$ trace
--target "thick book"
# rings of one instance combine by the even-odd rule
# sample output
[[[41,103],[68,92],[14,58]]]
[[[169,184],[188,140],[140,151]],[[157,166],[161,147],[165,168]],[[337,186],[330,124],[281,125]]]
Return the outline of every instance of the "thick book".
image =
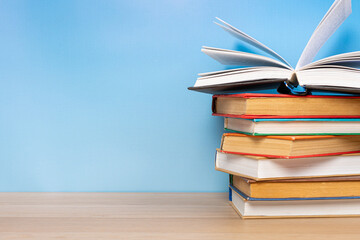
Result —
[[[229,186],[229,199],[230,203],[238,214],[243,218],[285,218],[308,217],[341,217],[360,216],[360,196],[344,197],[332,197],[310,198],[253,198],[248,196],[232,185]]]
[[[227,153],[217,149],[215,160],[215,169],[227,173],[252,179],[257,181],[281,179],[306,178],[328,177],[339,176],[355,176],[360,175],[360,155],[356,154],[352,154],[336,156],[313,157],[292,159],[276,158],[270,158]]]
[[[212,99],[212,107],[213,115],[219,116],[250,119],[257,118],[360,118],[360,96],[324,96],[316,95],[298,96],[282,94],[269,94],[246,93],[242,94],[220,95],[214,95]]]
[[[209,93],[215,93],[221,91],[240,89],[244,89],[250,85],[261,85],[269,83],[285,83],[284,87],[294,94],[307,94],[306,89],[317,89],[356,93],[360,93],[360,81],[358,81],[360,74],[360,51],[340,54],[332,56],[312,62],[315,57],[322,46],[351,13],[351,0],[335,0],[333,4],[318,25],[307,44],[301,55],[295,69],[281,56],[271,49],[250,36],[220,19],[218,25],[227,32],[242,41],[255,47],[265,53],[272,57],[266,57],[261,55],[245,52],[235,51],[210,47],[203,47],[202,51],[209,56],[221,63],[227,65],[244,66],[240,68],[199,74],[200,76],[197,80],[194,86],[188,89]]]
[[[268,135],[360,135],[360,119],[345,118],[334,118],[330,119],[320,118],[302,118],[304,119],[296,118],[292,119],[288,118],[279,118],[267,119],[255,118],[251,119],[231,118],[224,118],[224,129],[228,131],[242,133],[249,135],[259,136]]]
[[[238,176],[230,175],[230,183],[248,196],[254,198],[304,198],[327,197],[337,197],[360,196],[360,176],[331,177],[313,178],[285,179],[262,181],[256,181],[251,179]]]
[[[221,150],[224,152],[248,155],[261,156],[275,158],[299,158],[332,155],[337,155],[353,153],[360,153],[360,135],[339,135],[341,136],[329,135],[283,136],[254,136],[237,133],[226,133],[222,135],[221,146]]]

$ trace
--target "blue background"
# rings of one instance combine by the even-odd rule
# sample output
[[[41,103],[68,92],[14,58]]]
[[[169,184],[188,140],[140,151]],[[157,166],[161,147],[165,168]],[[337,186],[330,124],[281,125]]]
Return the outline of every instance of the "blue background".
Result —
[[[253,0],[245,1],[136,1],[85,0],[81,1],[0,1],[0,191],[227,191],[228,175],[214,170],[214,153],[219,144],[222,131],[222,118],[211,116],[211,96],[186,90],[195,83],[197,73],[225,69],[200,51],[202,45],[232,49],[254,50],[240,43],[211,22],[217,15],[275,50],[294,66],[313,31],[331,5],[333,0],[282,1]],[[317,59],[334,54],[360,50],[360,1],[353,1],[353,13],[319,52]]]

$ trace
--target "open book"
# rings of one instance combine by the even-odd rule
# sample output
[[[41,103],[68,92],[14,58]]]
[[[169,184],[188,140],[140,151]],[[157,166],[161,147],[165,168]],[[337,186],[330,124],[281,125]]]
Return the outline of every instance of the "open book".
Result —
[[[337,91],[355,93],[360,93],[360,55],[360,51],[340,54],[332,56],[313,62],[312,61],[322,46],[351,13],[351,0],[335,0],[332,5],[315,30],[302,53],[298,62],[294,69],[287,61],[274,51],[250,36],[218,18],[220,23],[215,23],[235,37],[270,55],[270,57],[244,52],[208,47],[203,47],[201,51],[223,64],[227,65],[244,66],[240,68],[200,74],[194,86],[188,89],[202,92],[213,93],[223,92],[229,90],[243,89],[247,86],[278,82],[282,85],[281,89],[289,92],[282,92],[302,95],[306,93],[306,89],[316,89]]]

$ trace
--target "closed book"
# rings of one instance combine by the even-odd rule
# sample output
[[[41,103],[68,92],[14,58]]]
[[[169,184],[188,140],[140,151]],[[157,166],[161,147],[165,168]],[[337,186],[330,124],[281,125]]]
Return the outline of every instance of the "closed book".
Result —
[[[225,152],[238,154],[262,156],[276,158],[294,158],[343,154],[360,152],[360,135],[343,135],[339,136],[327,135],[320,135],[314,136],[310,135],[306,136],[253,136],[237,133],[226,133],[222,135],[221,150]]]
[[[288,179],[283,179],[263,181],[258,181],[238,176],[230,175],[231,179],[230,183],[246,195],[253,198],[304,198],[327,197],[337,197],[360,196],[360,176],[331,177],[321,178],[310,178]]]
[[[280,94],[268,94],[247,93],[243,94],[221,95],[214,95],[212,106],[213,115],[220,116],[242,118],[360,118],[360,96],[324,96],[316,95],[299,96]]]
[[[243,218],[286,218],[309,217],[343,217],[360,216],[360,196],[346,197],[333,197],[311,198],[253,198],[248,196],[232,185],[230,185],[229,192],[229,199],[231,204],[238,214]]]
[[[308,178],[313,177],[345,176],[354,175],[360,175],[360,155],[353,154],[336,156],[313,157],[292,159],[280,158],[270,158],[255,156],[249,156],[237,154],[230,154],[218,150],[216,154],[215,165],[216,170],[239,176],[241,176],[259,181],[265,180],[278,179]]]
[[[360,135],[360,119],[345,118],[332,118],[328,119],[322,118],[289,118],[282,118],[266,119],[256,118],[252,119],[232,118],[225,118],[224,123],[224,127],[227,131],[243,133],[249,135],[259,136],[266,135]]]

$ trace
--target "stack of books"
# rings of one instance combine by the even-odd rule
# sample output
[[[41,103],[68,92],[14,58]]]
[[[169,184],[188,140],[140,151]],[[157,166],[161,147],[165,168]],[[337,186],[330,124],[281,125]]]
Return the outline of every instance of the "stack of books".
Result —
[[[276,52],[250,36],[222,20],[217,24],[224,30],[243,42],[266,54],[266,56],[251,53],[208,47],[203,47],[202,51],[222,64],[242,67],[213,72],[202,73],[191,90],[214,94],[212,107],[214,115],[225,117],[225,129],[230,132],[223,135],[220,148],[216,154],[216,169],[230,174],[229,199],[235,210],[244,218],[276,217],[347,216],[360,215],[360,52],[343,53],[312,62],[322,46],[351,13],[351,0],[335,0],[315,30],[301,55],[295,69]],[[237,95],[233,93],[246,92],[253,86],[262,89],[267,89],[275,84],[279,94],[242,93]],[[326,92],[321,95],[313,94],[319,90]]]
[[[225,117],[225,129],[230,132],[223,135],[220,149],[217,150],[215,168],[220,171],[230,173],[229,199],[235,210],[244,218],[275,217],[304,217],[360,215],[360,96],[297,96],[277,94],[237,94],[233,95],[213,95],[213,109],[214,115]]]

